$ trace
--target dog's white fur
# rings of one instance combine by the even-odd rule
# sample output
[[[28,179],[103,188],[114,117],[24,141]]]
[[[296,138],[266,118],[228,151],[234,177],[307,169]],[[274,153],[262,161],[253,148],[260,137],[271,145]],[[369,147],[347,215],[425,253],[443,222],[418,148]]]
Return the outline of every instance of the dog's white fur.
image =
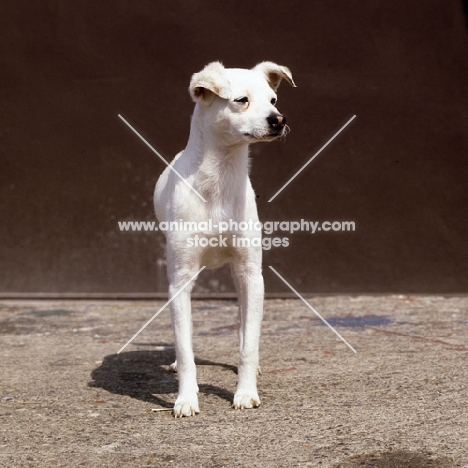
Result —
[[[155,211],[159,222],[182,221],[202,222],[211,219],[215,227],[219,221],[258,221],[255,197],[248,175],[248,144],[261,141],[271,141],[285,134],[287,129],[284,118],[276,108],[276,91],[282,79],[295,86],[289,69],[271,62],[262,62],[252,69],[228,69],[218,62],[214,62],[192,76],[189,92],[196,104],[192,118],[189,140],[185,150],[176,156],[171,165],[206,201],[201,200],[169,167],[162,173],[156,185],[154,197]],[[219,237],[217,232],[174,231],[166,231],[169,296],[173,297],[180,289],[201,267],[216,268],[226,263],[230,263],[239,298],[239,322],[240,360],[238,370],[238,385],[232,406],[237,409],[257,407],[261,404],[257,389],[258,350],[263,308],[264,285],[261,268],[262,248],[258,243],[253,247],[236,247],[232,245],[232,237],[262,238],[259,231],[224,232],[223,236],[229,238],[227,247],[193,247],[188,245],[187,239],[196,235],[207,237]],[[174,331],[179,390],[173,412],[176,417],[189,416],[199,412],[196,370],[192,345],[192,329],[190,295],[193,282],[171,302],[171,315]]]

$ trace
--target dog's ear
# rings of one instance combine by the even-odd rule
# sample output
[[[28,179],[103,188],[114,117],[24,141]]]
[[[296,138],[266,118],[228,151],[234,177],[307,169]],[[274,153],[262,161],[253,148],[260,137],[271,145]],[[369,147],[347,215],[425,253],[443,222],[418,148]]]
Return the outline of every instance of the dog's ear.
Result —
[[[231,91],[229,82],[225,77],[223,65],[219,62],[212,62],[206,66],[203,70],[193,75],[190,82],[189,91],[194,102],[204,104],[210,104],[215,94],[224,99],[229,99],[231,96]]]
[[[278,65],[272,62],[265,61],[260,63],[253,68],[253,70],[258,70],[264,74],[271,88],[276,92],[282,79],[285,79],[291,86],[296,87],[294,82],[290,71],[287,67]]]

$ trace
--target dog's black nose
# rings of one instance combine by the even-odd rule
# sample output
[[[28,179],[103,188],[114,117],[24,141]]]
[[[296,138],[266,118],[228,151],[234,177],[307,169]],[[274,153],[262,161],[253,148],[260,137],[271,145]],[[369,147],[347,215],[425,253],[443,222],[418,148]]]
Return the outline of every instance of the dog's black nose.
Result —
[[[286,117],[280,114],[271,114],[267,119],[268,123],[270,127],[277,130],[281,130],[286,124]]]

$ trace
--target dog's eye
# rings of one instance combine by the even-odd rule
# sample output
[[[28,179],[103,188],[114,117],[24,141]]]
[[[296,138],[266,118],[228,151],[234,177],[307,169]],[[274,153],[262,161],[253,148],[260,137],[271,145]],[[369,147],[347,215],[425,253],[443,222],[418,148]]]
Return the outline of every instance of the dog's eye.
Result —
[[[276,98],[272,98],[270,102],[271,102],[271,104],[275,106],[277,102],[277,99]]]
[[[242,103],[248,103],[248,97],[241,97],[243,98],[238,98],[234,100],[235,102]]]

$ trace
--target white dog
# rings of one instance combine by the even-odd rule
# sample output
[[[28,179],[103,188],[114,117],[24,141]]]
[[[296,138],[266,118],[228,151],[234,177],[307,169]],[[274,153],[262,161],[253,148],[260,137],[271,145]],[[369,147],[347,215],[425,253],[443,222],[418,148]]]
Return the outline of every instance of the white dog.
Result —
[[[239,298],[239,322],[240,358],[238,370],[238,384],[233,403],[233,408],[240,409],[260,406],[256,383],[259,363],[259,342],[263,308],[264,287],[261,267],[262,257],[261,232],[252,228],[252,223],[258,222],[255,196],[248,175],[248,147],[250,143],[274,140],[287,132],[285,117],[276,110],[276,91],[282,79],[295,86],[289,69],[271,62],[263,62],[251,69],[228,69],[218,62],[213,62],[192,77],[189,89],[192,98],[196,104],[192,118],[189,140],[185,150],[178,154],[156,183],[154,198],[155,210],[159,222],[189,221],[199,225],[210,220],[215,228],[223,222],[231,227],[221,236],[219,232],[193,229],[183,231],[174,229],[166,231],[169,297],[178,294],[171,304],[171,315],[175,336],[175,344],[179,391],[173,410],[175,417],[191,416],[199,412],[197,379],[192,344],[192,327],[190,295],[193,284],[190,280],[201,267],[216,268],[226,263],[230,263]],[[250,230],[238,230],[235,223],[251,220]],[[196,238],[211,241],[193,244]],[[188,286],[179,291],[189,281]]]

